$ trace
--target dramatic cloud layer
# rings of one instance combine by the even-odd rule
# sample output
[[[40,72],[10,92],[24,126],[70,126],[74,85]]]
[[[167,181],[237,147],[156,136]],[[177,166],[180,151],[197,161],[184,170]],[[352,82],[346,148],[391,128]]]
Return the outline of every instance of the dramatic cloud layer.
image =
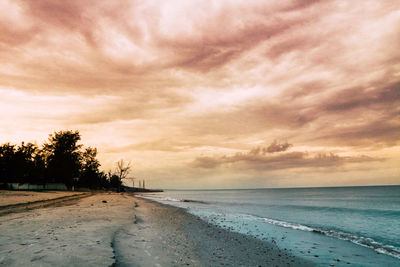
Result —
[[[4,0],[0,5],[0,142],[43,141],[48,133],[63,129],[77,129],[81,131],[84,143],[98,147],[104,170],[110,168],[120,158],[134,161],[135,176],[148,178],[148,184],[160,187],[201,187],[284,186],[382,184],[400,184],[400,170],[397,166],[400,155],[400,1],[359,0],[351,1],[311,1],[299,0],[267,1],[252,0],[198,1],[170,0],[166,1],[80,0],[61,1],[41,0],[34,1]]]
[[[258,147],[244,153],[239,152],[229,156],[225,155],[216,157],[197,157],[193,163],[193,167],[208,168],[215,168],[226,164],[243,166],[248,169],[249,168],[260,170],[279,170],[295,168],[302,168],[335,167],[350,163],[357,163],[377,161],[382,161],[382,159],[377,159],[366,156],[341,157],[332,153],[315,153],[312,155],[306,152],[291,152],[270,156],[266,153],[280,152],[286,150],[289,144],[278,145],[274,141],[269,147],[265,148]]]
[[[276,140],[274,142],[269,145],[266,149],[264,148],[262,149],[263,155],[265,152],[272,153],[286,151],[288,149],[293,145],[286,142],[286,143],[279,144]],[[261,149],[259,148],[256,149],[256,151],[258,151],[257,149]]]

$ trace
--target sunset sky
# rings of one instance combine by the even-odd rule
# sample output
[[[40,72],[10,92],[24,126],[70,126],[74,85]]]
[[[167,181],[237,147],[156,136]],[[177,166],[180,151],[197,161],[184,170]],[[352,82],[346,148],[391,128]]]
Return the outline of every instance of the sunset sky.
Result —
[[[103,171],[112,168],[119,159],[132,160],[134,177],[145,178],[147,186],[162,188],[233,188],[400,184],[400,0],[309,1],[191,0],[170,1],[102,0],[35,1],[1,0],[0,8],[0,143],[30,141],[42,144],[54,130],[80,130],[83,144],[97,147]]]

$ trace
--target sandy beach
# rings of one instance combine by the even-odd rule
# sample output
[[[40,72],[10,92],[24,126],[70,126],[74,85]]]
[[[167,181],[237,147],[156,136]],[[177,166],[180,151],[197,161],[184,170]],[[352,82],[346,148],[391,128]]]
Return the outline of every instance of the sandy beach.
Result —
[[[0,207],[24,203],[40,201],[48,200],[58,198],[77,195],[85,193],[81,192],[61,191],[18,191],[0,190]]]
[[[134,197],[126,193],[98,193],[61,205],[38,208],[24,212],[17,212],[0,216],[0,266],[168,266],[311,266],[311,264],[293,256],[274,245],[244,235],[233,233],[207,223],[181,209]]]

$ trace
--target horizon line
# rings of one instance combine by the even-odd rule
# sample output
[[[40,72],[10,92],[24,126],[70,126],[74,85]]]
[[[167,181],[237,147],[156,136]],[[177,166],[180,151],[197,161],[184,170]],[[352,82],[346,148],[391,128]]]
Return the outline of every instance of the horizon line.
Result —
[[[268,189],[301,189],[322,188],[340,188],[361,187],[375,187],[396,186],[400,186],[400,184],[378,184],[374,185],[354,185],[334,186],[307,186],[301,187],[303,186],[295,187],[268,187],[248,188],[191,188],[193,189],[187,188],[160,188],[158,189],[167,190],[178,190],[187,191],[194,190],[198,191],[217,190],[247,190]]]

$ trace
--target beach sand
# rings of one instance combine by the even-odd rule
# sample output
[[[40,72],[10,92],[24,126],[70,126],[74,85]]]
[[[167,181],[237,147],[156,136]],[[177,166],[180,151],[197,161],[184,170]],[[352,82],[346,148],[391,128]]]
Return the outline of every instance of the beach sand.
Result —
[[[4,190],[0,190],[0,206],[13,205],[23,203],[39,201],[47,200],[52,199],[69,196],[80,194],[84,194],[79,192],[63,191],[18,191]]]
[[[311,264],[294,257],[274,245],[244,235],[233,233],[207,223],[181,209],[134,197],[126,193],[99,193],[81,199],[74,203],[67,203],[63,206],[43,208],[0,216],[0,266],[165,266],[311,266]]]

